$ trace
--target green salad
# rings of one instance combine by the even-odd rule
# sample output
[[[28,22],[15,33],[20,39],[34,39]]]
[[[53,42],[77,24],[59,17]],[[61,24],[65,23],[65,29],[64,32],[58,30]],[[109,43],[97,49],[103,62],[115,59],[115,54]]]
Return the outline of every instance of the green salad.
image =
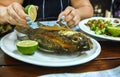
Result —
[[[117,37],[117,36],[120,36],[118,33],[117,36],[116,36],[116,34],[113,34],[113,32],[110,29],[112,29],[114,31],[117,29],[119,30],[117,32],[120,33],[120,26],[119,25],[118,26],[114,26],[113,23],[119,23],[116,19],[114,22],[112,20],[104,20],[104,19],[91,19],[91,20],[88,20],[88,22],[87,23],[85,23],[85,25],[90,27],[90,30],[91,30],[95,32],[95,34],[98,34],[98,35],[109,35],[109,36],[114,36]],[[116,32],[114,32],[114,33],[116,33]],[[117,27],[115,28],[115,27]],[[117,22],[116,21],[117,21]],[[111,28],[112,27],[112,28]],[[114,27],[114,28],[113,27]],[[115,30],[114,30],[115,29]]]
[[[12,28],[13,27],[9,24],[7,23],[5,24],[0,24],[0,35],[11,30]]]

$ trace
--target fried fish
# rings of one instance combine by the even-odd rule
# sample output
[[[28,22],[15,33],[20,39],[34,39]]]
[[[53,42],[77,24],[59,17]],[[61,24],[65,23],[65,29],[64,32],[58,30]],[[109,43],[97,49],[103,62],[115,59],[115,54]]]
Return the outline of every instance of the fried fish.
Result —
[[[16,28],[15,28],[17,31],[27,35],[29,39],[37,41],[39,44],[39,49],[42,51],[53,53],[62,54],[72,54],[78,52],[76,53],[81,53],[81,52],[89,50],[93,48],[93,44],[90,38],[86,35],[80,32],[79,32],[72,30],[69,28],[62,27],[57,25],[51,26],[40,25],[39,28],[35,28],[35,29],[32,28],[27,26],[27,27],[16,26]]]

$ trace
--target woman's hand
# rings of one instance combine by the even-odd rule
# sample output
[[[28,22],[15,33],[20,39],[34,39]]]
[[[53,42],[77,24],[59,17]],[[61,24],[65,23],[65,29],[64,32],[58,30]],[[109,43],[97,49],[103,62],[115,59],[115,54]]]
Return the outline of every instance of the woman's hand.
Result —
[[[74,8],[70,6],[68,6],[64,11],[59,14],[58,21],[59,21],[62,16],[65,16],[64,20],[66,21],[69,27],[73,27],[78,24],[81,19],[79,10]]]
[[[22,6],[18,3],[16,2],[13,3],[6,7],[4,7],[4,14],[1,15],[3,16],[1,16],[3,20],[1,20],[9,23],[13,25],[18,25],[23,26],[27,25],[26,18],[28,15],[26,14],[25,13]],[[0,10],[1,13],[3,10]]]

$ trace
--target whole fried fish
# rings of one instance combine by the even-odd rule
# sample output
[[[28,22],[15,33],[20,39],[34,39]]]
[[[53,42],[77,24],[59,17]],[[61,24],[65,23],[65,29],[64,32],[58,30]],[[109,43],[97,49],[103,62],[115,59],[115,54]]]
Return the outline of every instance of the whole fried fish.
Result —
[[[47,26],[43,25],[45,26],[38,26],[40,27],[35,29],[28,27],[24,27],[18,26],[17,25],[15,29],[19,32],[23,33],[27,35],[29,39],[34,40],[39,42],[39,49],[46,52],[51,52],[61,54],[72,54],[78,52],[76,53],[81,53],[83,51],[89,50],[93,48],[93,44],[90,38],[84,34],[83,33],[72,30],[70,28],[66,28],[58,26],[58,25],[51,26]]]

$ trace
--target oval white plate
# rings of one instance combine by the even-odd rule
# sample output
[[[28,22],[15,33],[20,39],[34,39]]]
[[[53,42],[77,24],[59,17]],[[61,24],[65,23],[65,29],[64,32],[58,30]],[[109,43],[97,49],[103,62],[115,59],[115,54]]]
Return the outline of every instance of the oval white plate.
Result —
[[[71,56],[63,55],[65,56],[61,55],[58,55],[45,53],[38,51],[34,52],[36,53],[32,55],[27,56],[29,55],[23,55],[17,51],[16,44],[17,40],[18,41],[14,34],[16,34],[15,32],[17,31],[15,31],[13,32],[9,34],[8,34],[2,38],[0,44],[1,42],[1,48],[3,51],[3,52],[12,57],[18,60],[28,63],[41,66],[57,67],[71,66],[85,63],[90,61],[94,59],[100,54],[101,48],[100,44],[95,40],[93,39],[91,39],[93,43],[93,49],[92,49],[88,51],[86,51],[86,53],[81,54],[83,55],[77,56]]]
[[[100,39],[105,39],[105,40],[120,41],[120,37],[112,37],[112,36],[107,36],[107,35],[97,35],[97,34],[96,35],[95,32],[90,30],[90,27],[86,26],[85,23],[87,23],[88,21],[92,19],[104,19],[104,20],[111,20],[112,22],[115,20],[115,18],[94,17],[86,19],[83,20],[79,23],[79,26],[81,30],[87,34],[91,35],[91,36],[97,37],[97,38],[100,38]],[[119,25],[120,23],[118,23]],[[120,22],[120,21],[119,21]]]

